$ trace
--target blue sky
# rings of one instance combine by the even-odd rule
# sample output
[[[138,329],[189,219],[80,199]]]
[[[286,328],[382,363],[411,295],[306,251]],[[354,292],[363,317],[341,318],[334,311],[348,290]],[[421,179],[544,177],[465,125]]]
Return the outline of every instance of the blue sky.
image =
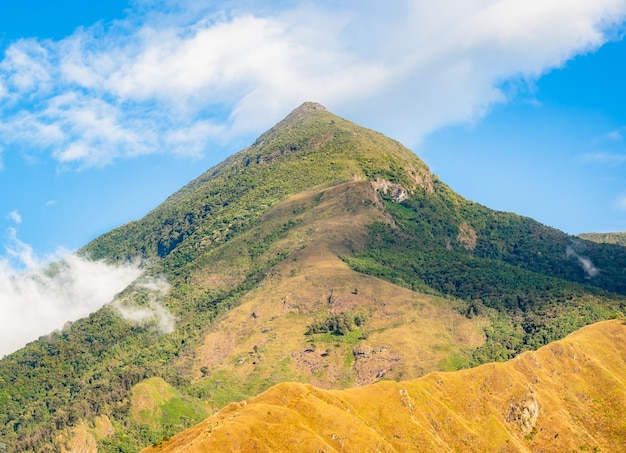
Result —
[[[476,124],[445,127],[430,134],[416,151],[424,157],[439,176],[461,194],[495,209],[512,211],[535,218],[541,222],[570,233],[626,231],[626,148],[624,143],[626,92],[622,81],[626,79],[626,44],[621,41],[607,43],[595,52],[575,57],[562,68],[550,72],[536,81],[531,92],[526,92],[505,104],[494,106],[492,111]]]
[[[115,226],[139,218],[193,178],[245,146],[304,101],[319,101],[334,113],[398,139],[422,157],[440,177],[461,195],[495,209],[517,212],[572,234],[593,231],[626,231],[626,89],[626,44],[623,40],[626,0],[452,0],[334,1],[277,1],[109,0],[105,2],[25,0],[4,5],[0,21],[0,219],[0,303],[14,303],[21,293],[15,282],[44,263],[76,249]]]

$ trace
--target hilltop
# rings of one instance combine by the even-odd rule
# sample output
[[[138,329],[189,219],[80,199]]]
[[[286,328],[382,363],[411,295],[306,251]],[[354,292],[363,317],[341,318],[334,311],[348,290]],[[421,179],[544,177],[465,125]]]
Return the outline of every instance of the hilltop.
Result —
[[[396,141],[334,115],[318,104],[306,102],[244,149],[180,189],[142,219],[123,225],[92,241],[79,252],[84,256],[116,263],[140,260],[145,273],[105,307],[60,331],[42,338],[0,361],[0,434],[10,452],[71,450],[134,451],[172,435],[230,403],[253,396],[283,381],[298,381],[329,390],[369,385],[383,379],[410,380],[434,371],[450,371],[493,361],[503,361],[561,338],[586,324],[622,316],[626,307],[626,248],[581,240],[517,214],[493,211],[453,192],[419,157]]]
[[[626,246],[626,232],[616,232],[614,233],[585,233],[577,235],[579,238],[599,243],[612,244],[623,246]]]

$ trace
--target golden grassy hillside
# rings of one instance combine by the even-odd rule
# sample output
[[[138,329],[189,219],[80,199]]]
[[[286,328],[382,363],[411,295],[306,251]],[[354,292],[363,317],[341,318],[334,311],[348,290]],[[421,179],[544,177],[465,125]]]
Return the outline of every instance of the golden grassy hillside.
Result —
[[[322,390],[306,384],[286,383],[278,385],[256,397],[240,403],[233,403],[200,424],[144,452],[273,451],[303,451],[320,452],[349,451],[518,452],[624,451],[626,444],[626,322],[614,320],[591,325],[534,352],[527,352],[506,363],[484,365],[470,370],[432,373],[419,379],[407,382],[384,381],[373,385],[347,390]]]

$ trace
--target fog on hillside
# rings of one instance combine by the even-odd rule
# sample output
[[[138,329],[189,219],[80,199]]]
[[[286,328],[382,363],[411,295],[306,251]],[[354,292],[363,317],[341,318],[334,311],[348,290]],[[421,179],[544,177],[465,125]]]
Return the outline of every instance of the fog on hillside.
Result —
[[[137,265],[112,266],[100,261],[91,261],[66,251],[60,251],[53,256],[41,258],[35,256],[30,246],[20,241],[13,234],[11,247],[7,248],[5,257],[0,258],[0,357],[15,351],[32,341],[57,329],[61,329],[66,322],[75,320],[88,315],[112,300],[115,295],[140,276],[141,272]]]

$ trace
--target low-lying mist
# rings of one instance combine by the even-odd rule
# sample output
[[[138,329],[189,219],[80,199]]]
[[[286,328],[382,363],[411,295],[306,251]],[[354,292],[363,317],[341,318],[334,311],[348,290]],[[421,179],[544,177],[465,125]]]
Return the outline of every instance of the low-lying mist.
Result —
[[[72,321],[87,316],[109,302],[121,291],[141,275],[141,271],[137,265],[113,266],[100,261],[92,261],[81,257],[67,251],[60,250],[52,256],[40,258],[34,255],[32,248],[13,235],[11,245],[6,248],[6,256],[0,258],[0,357],[15,351],[27,343],[62,327],[68,321]]]
[[[133,291],[117,300],[112,304],[119,315],[126,321],[136,325],[142,325],[151,324],[161,333],[166,334],[173,333],[176,319],[161,302],[170,289],[169,283],[163,278],[152,278],[144,279],[142,278],[133,284]]]

